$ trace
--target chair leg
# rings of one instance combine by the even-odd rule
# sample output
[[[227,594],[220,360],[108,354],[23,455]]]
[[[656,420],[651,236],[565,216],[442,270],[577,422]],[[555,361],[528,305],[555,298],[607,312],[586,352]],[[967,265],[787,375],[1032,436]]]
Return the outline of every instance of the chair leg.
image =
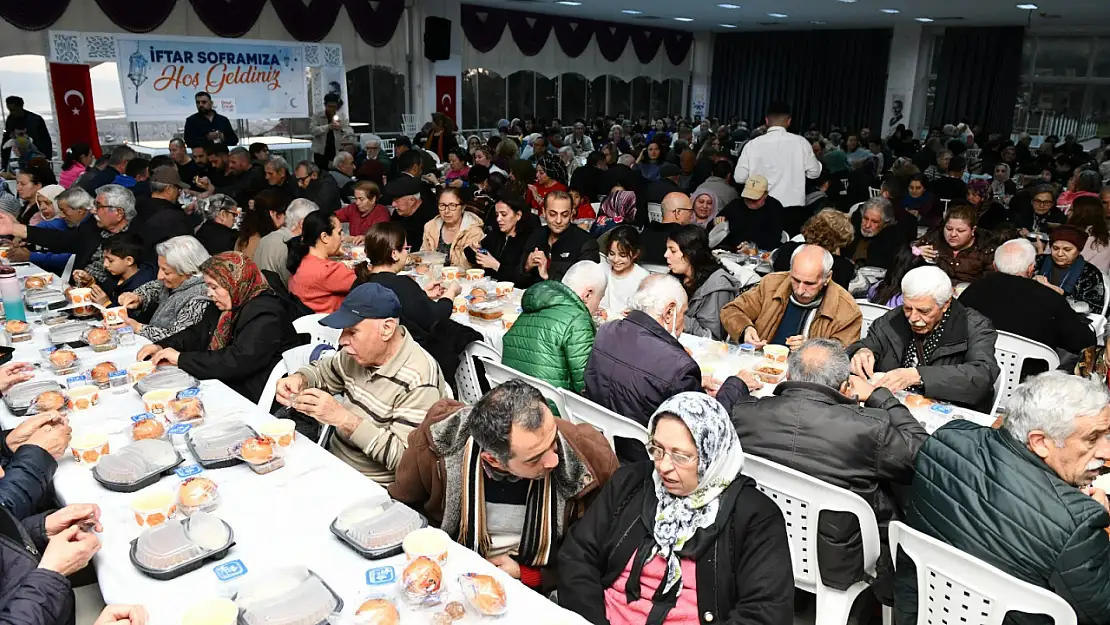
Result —
[[[816,606],[815,625],[846,625],[854,602],[862,590],[854,587],[846,591],[839,591],[824,587],[818,587],[816,595]],[[867,585],[860,585],[865,589]]]
[[[883,606],[882,610],[883,614],[883,625],[893,625],[893,612],[891,606]]]

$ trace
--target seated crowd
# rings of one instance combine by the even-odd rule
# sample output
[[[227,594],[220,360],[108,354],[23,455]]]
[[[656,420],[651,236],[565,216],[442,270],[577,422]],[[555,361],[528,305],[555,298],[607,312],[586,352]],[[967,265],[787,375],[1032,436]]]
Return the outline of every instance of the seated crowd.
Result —
[[[835,589],[870,580],[858,612],[860,622],[877,622],[878,604],[894,605],[897,623],[915,623],[918,602],[913,561],[888,549],[887,528],[896,519],[1070,602],[1082,623],[1098,623],[1110,600],[1101,571],[1110,569],[1110,502],[1092,483],[1110,458],[1107,356],[1090,321],[1106,314],[1110,193],[1102,184],[1110,147],[1087,154],[1070,138],[1033,149],[963,124],[936,128],[920,143],[900,126],[884,139],[865,129],[792,134],[790,108],[774,102],[759,128],[713,120],[597,118],[573,123],[502,120],[494,137],[461,139],[442,114],[414,139],[400,137],[387,157],[375,135],[361,147],[344,141],[332,161],[290,163],[259,148],[171,144],[170,155],[146,161],[125,145],[63,189],[40,163],[19,173],[19,206],[0,205],[0,236],[14,238],[8,257],[59,273],[72,261],[74,286],[90,286],[98,303],[126,306],[134,331],[149,340],[137,357],[221,382],[257,402],[283,352],[305,342],[292,321],[312,313],[339,335],[339,347],[277,381],[275,398],[308,434],[333,426],[328,450],[501,570],[595,624],[791,623],[797,605],[784,513],[744,472],[745,456],[761,457],[861,495],[873,510],[882,536],[878,575],[865,573],[859,526],[853,514],[821,512],[818,521],[820,579]],[[71,434],[66,416],[48,411],[3,434],[0,497],[4,560],[0,590],[13,623],[60,624],[73,619],[69,575],[84,567],[99,547],[97,506],[72,505],[44,517],[54,472]],[[467,345],[483,336],[453,314],[461,286],[434,273],[417,281],[406,272],[412,251],[440,253],[446,265],[475,270],[524,290],[519,316],[503,336],[501,363],[646,427],[647,445],[572,423],[520,378],[489,388],[473,406],[456,401],[455,370]],[[679,338],[789,348],[786,378],[771,391],[753,372],[705,371]],[[1001,368],[994,355],[1000,330],[1042,343],[1059,353],[1059,370],[1030,369],[1004,406],[996,398]],[[1003,418],[997,430],[957,419],[929,434],[905,403],[917,395]],[[0,367],[0,392],[30,377],[29,364]],[[105,622],[145,620],[141,606],[109,606]],[[351,269],[343,253],[361,247],[366,260]],[[890,308],[866,321],[861,301]]]

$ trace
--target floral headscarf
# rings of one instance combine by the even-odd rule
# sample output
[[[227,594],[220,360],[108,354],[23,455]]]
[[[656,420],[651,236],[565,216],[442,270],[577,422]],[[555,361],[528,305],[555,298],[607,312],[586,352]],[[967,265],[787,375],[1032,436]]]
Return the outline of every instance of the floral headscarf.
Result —
[[[683,392],[665,401],[652,416],[648,428],[654,434],[659,416],[672,415],[681,419],[690,432],[698,451],[698,485],[690,495],[684,497],[672,495],[664,487],[658,471],[652,473],[657,501],[651,540],[655,543],[650,556],[659,555],[666,561],[666,576],[656,595],[656,603],[664,611],[673,606],[682,588],[682,574],[679,555],[697,531],[714,525],[720,506],[719,498],[741,473],[744,457],[738,436],[727,411],[717,400],[701,392]]]
[[[635,217],[637,210],[636,202],[637,198],[635,192],[629,191],[618,191],[608,195],[600,205],[599,210],[603,216],[617,223],[622,223],[628,221],[632,221]]]
[[[254,262],[247,256],[239,252],[224,252],[208,258],[201,267],[202,273],[210,277],[230,294],[232,310],[222,312],[210,342],[209,349],[214,351],[227,346],[231,341],[235,319],[244,305],[259,295],[271,291],[270,286]]]
[[[992,199],[993,193],[991,183],[985,179],[972,179],[967,185],[968,192],[977,193],[984,203]]]
[[[536,162],[537,167],[542,167],[549,177],[564,185],[568,185],[567,170],[558,155],[549,153],[538,158]]]

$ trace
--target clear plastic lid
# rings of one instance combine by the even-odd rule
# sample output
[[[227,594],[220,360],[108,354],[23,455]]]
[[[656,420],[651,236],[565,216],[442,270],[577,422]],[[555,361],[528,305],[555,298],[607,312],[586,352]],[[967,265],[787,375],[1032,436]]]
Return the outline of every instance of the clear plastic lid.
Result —
[[[377,551],[398,547],[409,533],[424,526],[425,522],[419,514],[407,506],[385,497],[381,497],[357,503],[345,509],[335,520],[335,528],[366,550]]]
[[[18,384],[12,387],[8,392],[3,395],[4,400],[10,407],[17,408],[28,408],[40,394],[49,391],[56,391],[61,392],[63,387],[55,381],[47,380],[41,381],[31,381]]]
[[[152,475],[165,471],[181,462],[182,458],[170,442],[158,439],[148,439],[137,441],[112,454],[104,456],[94,469],[95,474],[103,480],[117,484],[132,484]]]
[[[89,324],[82,322],[68,322],[51,327],[48,331],[48,336],[51,343],[56,344],[79,342],[84,342],[83,334],[89,329]]]
[[[165,523],[146,530],[138,537],[134,552],[134,558],[142,566],[157,572],[169,571],[183,566],[229,546],[232,536],[230,526],[216,516],[199,512],[185,519],[171,519]]]
[[[255,431],[242,421],[226,421],[206,425],[193,429],[189,436],[194,451],[200,460],[211,461],[230,459],[236,457],[234,450],[239,443],[248,438],[256,436]]]
[[[264,574],[244,584],[233,599],[241,611],[240,620],[244,625],[315,625],[326,620],[328,615],[341,609],[342,603],[339,599],[316,574],[304,567],[289,567]]]
[[[64,293],[57,290],[46,288],[41,288],[37,289],[29,289],[24,291],[24,300],[27,305],[43,304],[47,305],[66,302],[66,297]]]
[[[176,367],[165,367],[159,369],[135,383],[135,390],[142,395],[155,390],[179,390],[196,386],[200,383],[196,378]]]
[[[459,576],[458,580],[462,589],[464,596],[474,609],[484,616],[499,616],[505,613],[507,609],[507,597],[503,586],[495,577],[483,574],[468,573]]]

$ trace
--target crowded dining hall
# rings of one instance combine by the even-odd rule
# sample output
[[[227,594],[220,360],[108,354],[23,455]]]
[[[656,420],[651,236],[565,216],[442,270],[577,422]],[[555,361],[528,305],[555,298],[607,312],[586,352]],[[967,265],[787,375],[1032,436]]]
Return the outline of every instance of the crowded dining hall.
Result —
[[[959,28],[847,1],[811,8],[792,31],[753,32],[750,7],[670,7],[658,0],[621,12],[566,2],[531,13],[480,5],[348,7],[333,18],[271,0],[259,17],[197,1],[154,23],[159,0],[127,17],[114,2],[50,1],[1,13],[0,82],[6,97],[0,188],[0,619],[2,625],[573,625],[915,625],[1101,624],[1110,612],[1110,434],[1110,138],[1109,113],[1096,105],[1109,74],[1110,36],[1085,36],[1083,117],[1052,99],[1059,41],[1025,24],[1038,10],[986,7]],[[50,59],[50,99],[9,91],[6,58],[39,40]],[[71,81],[115,62],[124,131]],[[212,65],[242,68],[208,87],[165,76]],[[1108,5],[1062,17],[1068,24],[1110,19]],[[637,16],[659,12],[683,28],[644,27]],[[205,24],[213,37],[173,29],[178,18]],[[968,81],[969,61],[1006,85]],[[407,74],[383,66],[408,54]],[[555,82],[539,70],[555,62]]]

